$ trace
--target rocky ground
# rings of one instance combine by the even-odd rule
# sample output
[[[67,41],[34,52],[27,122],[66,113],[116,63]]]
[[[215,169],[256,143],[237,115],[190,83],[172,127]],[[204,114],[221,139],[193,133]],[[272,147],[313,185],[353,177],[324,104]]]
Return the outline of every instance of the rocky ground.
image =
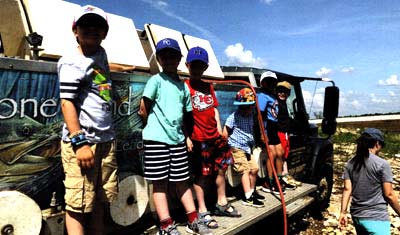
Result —
[[[351,234],[356,234],[349,215],[349,224],[347,229],[343,231],[340,230],[338,226],[338,219],[340,212],[340,208],[342,188],[342,182],[341,178],[346,161],[354,154],[355,144],[347,144],[345,145],[335,145],[335,160],[334,185],[329,207],[323,214],[323,219],[319,220],[310,217],[307,221],[308,225],[306,230],[300,232],[299,235],[330,234],[328,235]],[[394,184],[394,189],[398,195],[399,194],[400,188],[400,157],[387,158],[391,165],[395,181]],[[389,212],[391,216],[391,234],[400,234],[400,217],[389,207]]]

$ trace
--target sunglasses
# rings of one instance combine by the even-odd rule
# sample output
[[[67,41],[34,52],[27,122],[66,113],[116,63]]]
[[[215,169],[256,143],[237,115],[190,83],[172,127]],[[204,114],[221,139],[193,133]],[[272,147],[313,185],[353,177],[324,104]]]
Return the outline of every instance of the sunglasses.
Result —
[[[276,91],[277,93],[281,93],[290,94],[290,90],[286,89],[277,89]]]

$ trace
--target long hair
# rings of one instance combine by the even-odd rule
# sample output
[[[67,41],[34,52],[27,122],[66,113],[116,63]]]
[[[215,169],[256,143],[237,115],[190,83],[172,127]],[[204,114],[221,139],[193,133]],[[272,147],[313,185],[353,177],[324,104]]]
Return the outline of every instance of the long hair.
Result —
[[[365,166],[365,161],[369,156],[369,148],[373,148],[377,142],[377,140],[368,134],[367,133],[363,133],[357,140],[357,145],[356,154],[354,158],[350,161],[354,164],[354,170],[358,172],[361,168],[361,167]]]

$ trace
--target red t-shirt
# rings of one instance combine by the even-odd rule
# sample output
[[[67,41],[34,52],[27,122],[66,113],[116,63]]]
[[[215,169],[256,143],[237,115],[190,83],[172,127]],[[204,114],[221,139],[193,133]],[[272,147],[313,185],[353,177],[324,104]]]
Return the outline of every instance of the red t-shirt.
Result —
[[[193,110],[194,125],[192,134],[191,139],[198,141],[203,141],[213,139],[218,137],[219,135],[217,128],[217,122],[215,118],[215,113],[214,108],[218,106],[218,102],[216,98],[213,86],[211,84],[196,80],[185,80],[185,81],[189,88]]]

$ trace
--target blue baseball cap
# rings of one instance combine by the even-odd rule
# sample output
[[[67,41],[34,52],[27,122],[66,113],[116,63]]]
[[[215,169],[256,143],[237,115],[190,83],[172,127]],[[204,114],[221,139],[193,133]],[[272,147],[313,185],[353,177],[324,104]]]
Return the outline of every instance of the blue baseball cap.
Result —
[[[160,52],[161,50],[169,48],[178,51],[180,54],[181,52],[179,45],[177,41],[171,38],[164,38],[157,43],[156,48],[156,54]]]
[[[384,136],[382,132],[378,129],[374,128],[368,128],[366,129],[361,133],[366,134],[368,134],[369,135],[376,140],[381,142],[384,143]]]
[[[207,64],[209,63],[208,60],[208,54],[206,50],[204,48],[197,46],[198,47],[194,47],[189,50],[187,56],[186,61],[187,63],[191,63],[193,61],[198,60],[203,62]]]

